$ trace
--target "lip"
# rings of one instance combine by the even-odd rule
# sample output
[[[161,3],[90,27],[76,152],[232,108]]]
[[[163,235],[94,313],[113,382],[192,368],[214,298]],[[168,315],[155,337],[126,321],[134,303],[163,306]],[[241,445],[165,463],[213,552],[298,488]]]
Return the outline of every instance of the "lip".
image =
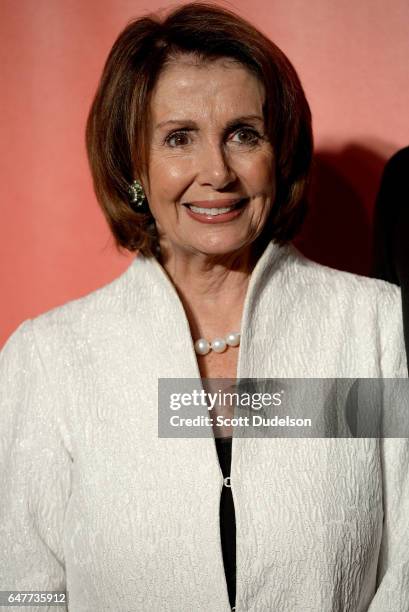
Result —
[[[203,208],[219,208],[228,207],[233,205],[245,199],[245,196],[232,199],[205,200],[201,201],[192,201],[181,203],[186,207],[189,205],[191,205]]]
[[[202,208],[221,208],[234,205],[242,201],[244,204],[228,212],[214,216],[193,212],[185,203],[184,208],[189,217],[201,223],[208,224],[217,224],[229,222],[240,216],[246,208],[249,198],[238,198],[230,200],[224,199],[225,200],[201,201],[189,202],[190,205],[199,206]]]

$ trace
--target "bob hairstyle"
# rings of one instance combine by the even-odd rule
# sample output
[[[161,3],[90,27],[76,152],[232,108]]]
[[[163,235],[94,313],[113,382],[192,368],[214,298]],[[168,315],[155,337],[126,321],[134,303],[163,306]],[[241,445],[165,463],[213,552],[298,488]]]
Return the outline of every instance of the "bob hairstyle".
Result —
[[[307,194],[313,150],[310,110],[296,71],[281,50],[263,34],[242,18],[223,8],[207,3],[189,3],[175,9],[164,18],[152,14],[132,21],[117,38],[108,57],[88,118],[86,133],[87,149],[96,195],[113,233],[118,249],[138,250],[146,256],[152,256],[157,246],[155,226],[148,206],[141,212],[134,211],[129,198],[129,185],[135,179],[147,174],[149,153],[150,102],[153,89],[164,67],[182,55],[193,55],[199,62],[208,62],[220,58],[228,58],[238,62],[254,74],[264,86],[266,97],[263,109],[266,131],[274,150],[274,171],[276,179],[276,198],[262,234],[284,245],[295,236],[303,222],[307,206]]]

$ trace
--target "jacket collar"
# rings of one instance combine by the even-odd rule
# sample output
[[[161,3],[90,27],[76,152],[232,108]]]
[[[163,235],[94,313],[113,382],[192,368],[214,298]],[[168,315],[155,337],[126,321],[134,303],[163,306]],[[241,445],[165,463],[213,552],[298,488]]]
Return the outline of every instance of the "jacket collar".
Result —
[[[257,262],[252,272],[245,299],[243,314],[243,321],[247,312],[253,308],[259,297],[260,293],[267,284],[270,277],[274,275],[282,265],[289,255],[297,251],[291,244],[281,246],[271,240],[267,245]],[[180,302],[179,297],[175,288],[167,273],[163,267],[155,257],[146,257],[141,254],[138,254],[126,272],[132,285],[132,281],[139,277],[139,287],[141,282],[151,290],[155,286],[158,291],[158,296],[163,292]]]
[[[200,378],[199,371],[188,320],[181,301],[173,284],[162,265],[153,257],[149,258],[139,254],[133,261],[123,276],[125,287],[126,309],[137,313],[139,320],[144,321],[144,330],[154,352],[158,343],[157,353],[162,355],[164,360],[169,360],[173,350],[173,357],[178,374],[184,377]],[[276,298],[272,301],[266,290],[273,290],[274,281],[280,277],[287,259],[295,256],[296,250],[292,245],[281,246],[271,240],[261,255],[251,275],[244,303],[241,330],[241,340],[237,370],[237,377],[247,377],[250,370],[249,360],[257,347],[257,337],[262,337],[260,326],[263,326],[265,303],[270,311],[277,302]],[[277,295],[281,291],[277,288]]]

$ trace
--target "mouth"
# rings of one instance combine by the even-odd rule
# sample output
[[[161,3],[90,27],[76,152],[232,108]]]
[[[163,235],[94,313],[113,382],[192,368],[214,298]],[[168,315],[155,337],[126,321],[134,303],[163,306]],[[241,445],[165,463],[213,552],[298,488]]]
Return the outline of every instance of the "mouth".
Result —
[[[221,215],[225,215],[242,208],[246,205],[249,200],[249,197],[239,199],[231,200],[203,201],[191,203],[183,203],[183,205],[193,213],[197,215],[202,215],[205,217],[217,217]]]

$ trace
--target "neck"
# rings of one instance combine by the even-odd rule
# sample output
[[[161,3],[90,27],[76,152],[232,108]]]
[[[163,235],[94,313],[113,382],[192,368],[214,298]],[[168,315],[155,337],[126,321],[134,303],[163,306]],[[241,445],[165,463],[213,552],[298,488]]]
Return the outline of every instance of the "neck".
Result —
[[[210,256],[199,253],[184,253],[169,249],[163,249],[159,260],[176,288],[183,304],[190,324],[193,337],[213,337],[240,330],[242,312],[250,276],[258,258],[254,249],[249,248],[245,250],[224,256]]]

